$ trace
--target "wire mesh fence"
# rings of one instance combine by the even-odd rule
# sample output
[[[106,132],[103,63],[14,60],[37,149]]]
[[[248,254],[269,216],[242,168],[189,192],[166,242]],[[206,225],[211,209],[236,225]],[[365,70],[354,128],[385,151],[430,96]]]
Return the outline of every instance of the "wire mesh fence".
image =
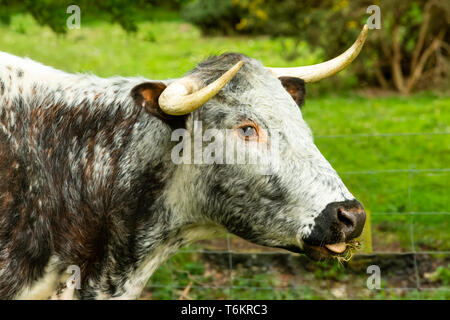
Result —
[[[350,170],[338,172],[344,181],[351,177],[362,180],[361,184],[354,184],[355,190],[369,180],[366,178],[382,176],[383,179],[376,178],[374,183],[388,183],[393,182],[388,177],[394,175],[393,181],[403,181],[398,191],[396,183],[392,187],[392,193],[399,192],[397,200],[387,197],[386,206],[374,206],[391,210],[371,210],[370,203],[376,203],[377,199],[371,190],[369,182],[367,189],[369,206],[363,201],[370,214],[372,223],[371,230],[374,247],[367,246],[365,250],[356,254],[354,260],[363,262],[354,274],[358,274],[358,285],[361,292],[356,298],[369,298],[379,294],[414,292],[413,298],[429,297],[427,293],[439,292],[441,298],[450,299],[449,273],[450,259],[449,222],[450,208],[449,193],[450,167],[417,168],[417,163],[410,163],[405,159],[405,167],[388,169]],[[283,270],[296,259],[300,261],[298,265],[306,266],[310,263],[303,258],[285,251],[247,245],[233,235],[227,235],[226,239],[188,247],[169,260],[163,268],[170,275],[166,277],[157,277],[149,283],[148,289],[151,293],[164,288],[169,290],[166,298],[179,299],[189,299],[193,290],[204,294],[195,294],[195,298],[211,298],[211,290],[217,290],[223,293],[214,297],[232,299],[246,298],[250,299],[267,298],[340,298],[338,290],[329,295],[330,288],[324,288],[323,284],[315,286],[319,281],[317,277],[306,280],[302,278],[299,284],[295,282],[295,270],[288,276],[284,272],[275,271],[269,263],[276,263]],[[439,136],[443,137],[444,151],[450,154],[449,132],[409,132],[407,133],[378,133],[321,135],[315,137],[316,142],[333,139],[337,143],[345,139],[385,139],[408,137],[425,137],[429,140]],[[368,264],[381,264],[382,277],[386,278],[381,288],[371,292],[366,285],[366,280],[369,275],[365,272]],[[253,265],[246,260],[257,260],[261,258],[264,262],[266,268],[255,272],[249,277],[237,272],[238,265],[253,271]],[[201,268],[197,278],[189,267],[192,262],[208,263],[210,271]],[[280,284],[280,280],[272,281],[271,275],[275,272],[280,279],[286,277],[291,279]],[[392,274],[404,276],[403,280],[393,281],[389,279]],[[283,290],[299,293],[296,295],[276,294]],[[191,256],[185,262],[181,257],[176,264],[176,259],[184,255]],[[268,295],[259,295],[259,291],[268,291]],[[346,274],[348,266],[344,266],[342,273]],[[340,297],[353,298],[349,294]],[[254,274],[263,274],[260,279]],[[397,265],[397,269],[391,270],[393,265]],[[238,294],[241,291],[246,291],[245,295]],[[208,272],[213,275],[205,277]],[[267,257],[271,257],[267,265]],[[339,283],[339,277],[335,283]]]

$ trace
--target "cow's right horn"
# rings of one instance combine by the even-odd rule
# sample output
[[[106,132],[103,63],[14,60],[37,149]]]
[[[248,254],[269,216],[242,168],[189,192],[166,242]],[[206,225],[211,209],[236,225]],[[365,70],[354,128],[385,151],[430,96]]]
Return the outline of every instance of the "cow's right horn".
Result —
[[[278,77],[286,76],[291,77],[296,77],[300,78],[306,82],[314,82],[331,76],[344,69],[348,65],[357,57],[363,46],[367,36],[368,26],[365,24],[357,39],[352,46],[343,53],[335,58],[325,62],[313,65],[287,68],[266,68]]]
[[[219,78],[207,86],[202,88],[201,86],[201,82],[193,76],[188,76],[175,81],[169,85],[167,87],[161,94],[158,101],[161,110],[170,115],[184,115],[192,112],[200,107],[217,94],[234,76],[239,70],[243,64],[243,62],[239,61]]]

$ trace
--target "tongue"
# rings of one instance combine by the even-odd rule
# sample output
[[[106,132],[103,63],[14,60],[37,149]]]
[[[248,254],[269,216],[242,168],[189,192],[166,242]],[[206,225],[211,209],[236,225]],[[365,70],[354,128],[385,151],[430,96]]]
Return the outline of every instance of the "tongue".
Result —
[[[329,249],[331,251],[336,253],[340,253],[344,252],[346,248],[346,243],[344,242],[340,242],[342,243],[328,244],[324,246]]]

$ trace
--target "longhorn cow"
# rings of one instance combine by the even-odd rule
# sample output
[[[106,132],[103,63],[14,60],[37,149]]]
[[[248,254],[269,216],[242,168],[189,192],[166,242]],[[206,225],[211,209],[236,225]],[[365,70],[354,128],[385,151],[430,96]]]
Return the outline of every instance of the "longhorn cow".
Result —
[[[319,259],[342,254],[351,240],[361,234],[365,220],[364,210],[314,144],[310,129],[303,119],[300,108],[305,99],[305,82],[317,81],[335,74],[356,58],[368,34],[366,25],[353,46],[335,59],[316,65],[291,68],[266,68],[258,61],[236,52],[207,58],[181,79],[159,81],[140,78],[102,78],[92,75],[66,73],[27,59],[0,52],[0,298],[6,299],[63,297],[84,299],[137,298],[154,270],[168,257],[186,243],[228,232],[260,245],[283,248]],[[173,162],[173,149],[179,143],[172,138],[174,131],[181,130],[194,136],[195,124],[201,122],[203,134],[210,129],[227,130],[233,133],[225,138],[254,153],[270,158],[271,154],[263,147],[275,145],[273,129],[277,130],[278,165],[270,174],[261,174],[257,165],[246,163],[219,163]],[[64,288],[68,266],[78,266],[80,270],[80,288]],[[199,142],[206,147],[206,139]]]

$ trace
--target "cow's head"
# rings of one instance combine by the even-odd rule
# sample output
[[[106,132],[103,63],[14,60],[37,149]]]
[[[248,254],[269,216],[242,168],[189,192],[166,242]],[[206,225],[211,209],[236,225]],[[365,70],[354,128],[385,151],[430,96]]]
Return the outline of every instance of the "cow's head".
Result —
[[[181,120],[193,142],[182,151],[188,154],[192,164],[179,163],[173,176],[173,185],[168,187],[171,191],[173,205],[182,206],[185,213],[193,223],[213,224],[222,226],[228,231],[252,242],[267,246],[284,248],[296,252],[303,252],[316,259],[341,253],[345,250],[348,242],[361,234],[365,220],[365,213],[362,206],[347,189],[335,171],[315,146],[310,129],[303,119],[299,106],[303,105],[305,94],[304,82],[316,81],[340,71],[356,57],[364,42],[367,31],[365,27],[354,45],[339,57],[318,65],[295,68],[266,68],[259,62],[241,54],[227,54],[211,58],[201,63],[184,78],[165,84],[148,83],[136,87],[133,92],[135,99],[157,116],[170,121]],[[204,157],[196,163],[195,152],[205,152],[213,141],[218,142],[225,149],[218,148],[224,154],[206,165]],[[236,154],[244,149],[258,158],[266,160],[262,172],[260,163],[250,162],[250,157],[246,157],[244,163],[229,162],[227,158],[236,160]],[[195,135],[199,129],[202,149],[194,146]],[[211,139],[211,129],[219,129],[213,135],[215,140]],[[235,144],[234,150],[228,149],[230,141]]]

